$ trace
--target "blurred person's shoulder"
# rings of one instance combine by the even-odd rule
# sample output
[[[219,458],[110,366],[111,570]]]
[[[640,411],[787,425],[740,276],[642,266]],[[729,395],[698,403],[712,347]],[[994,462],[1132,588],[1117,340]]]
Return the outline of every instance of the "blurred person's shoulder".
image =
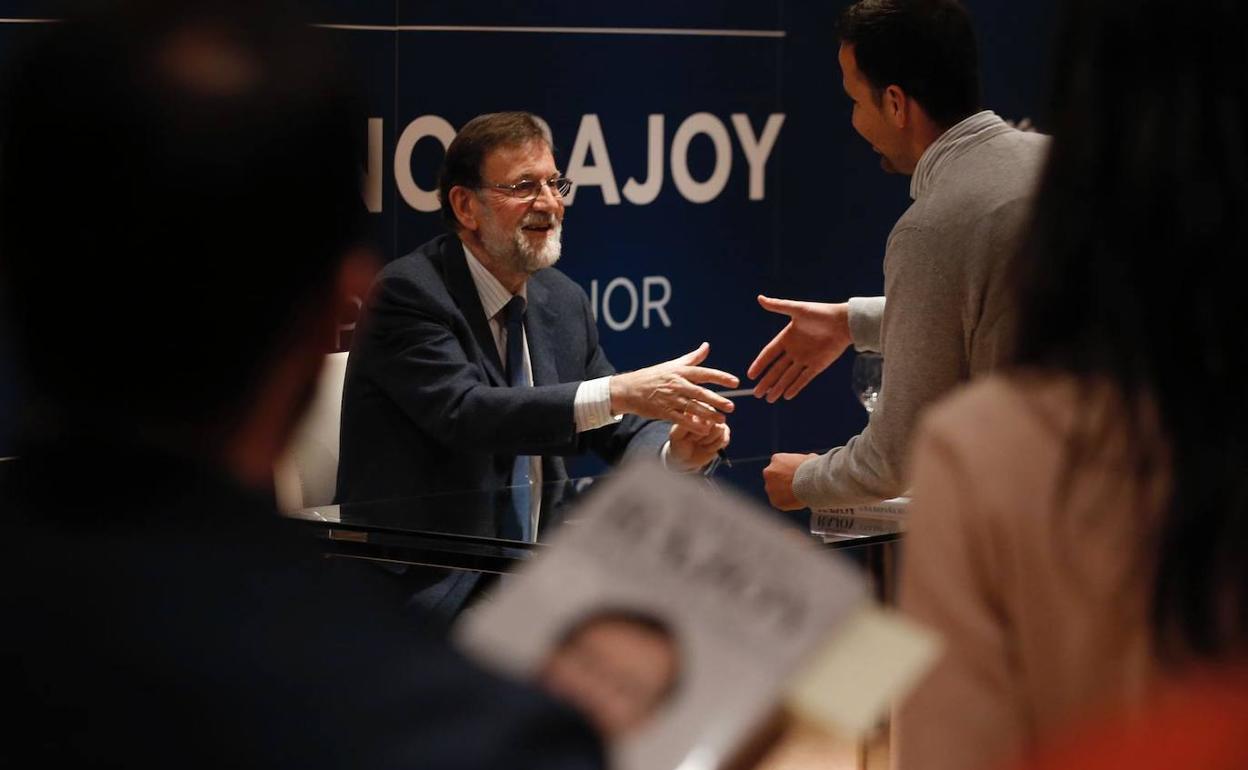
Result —
[[[1118,452],[1120,407],[1113,389],[1105,383],[1062,374],[1032,370],[1020,370],[983,377],[960,388],[928,410],[922,418],[916,451],[940,452],[948,463],[974,481],[975,495],[986,504],[984,510],[1005,510],[1016,516],[1019,508],[1034,507],[1042,514],[1054,499],[1054,491],[1065,476],[1072,439],[1083,434],[1091,437],[1094,456],[1104,459],[1107,452]],[[1083,433],[1091,426],[1093,433]]]
[[[1001,441],[1025,435],[1036,430],[1064,434],[1072,427],[1077,415],[1079,402],[1086,398],[1105,399],[1104,388],[1098,388],[1095,395],[1088,392],[1094,385],[1069,375],[1031,370],[1016,370],[1006,373],[996,373],[973,381],[955,390],[925,413],[923,422],[925,429],[945,435],[969,448],[981,443],[999,445]]]

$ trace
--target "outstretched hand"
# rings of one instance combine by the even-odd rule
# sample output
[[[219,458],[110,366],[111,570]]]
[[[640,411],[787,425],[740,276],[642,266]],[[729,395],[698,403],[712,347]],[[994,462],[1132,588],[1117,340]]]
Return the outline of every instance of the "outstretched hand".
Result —
[[[704,341],[697,349],[677,358],[639,370],[613,375],[610,380],[611,408],[616,415],[626,413],[654,419],[669,420],[699,437],[705,436],[725,421],[724,413],[734,411],[733,402],[700,385],[711,383],[734,389],[740,384],[738,378],[726,372],[700,366],[709,354],[710,346]]]
[[[790,321],[762,350],[748,369],[747,376],[751,379],[762,378],[754,388],[754,396],[774,403],[781,398],[791,399],[799,393],[819,374],[844,353],[852,342],[849,326],[848,304],[819,303],[769,298],[760,294],[757,301],[765,310],[788,316]]]

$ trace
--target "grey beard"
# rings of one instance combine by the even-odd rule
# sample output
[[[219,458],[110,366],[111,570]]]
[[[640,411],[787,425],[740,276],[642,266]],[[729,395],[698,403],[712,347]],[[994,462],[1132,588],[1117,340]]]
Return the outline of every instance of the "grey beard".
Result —
[[[482,228],[481,239],[486,251],[495,259],[507,266],[511,271],[530,275],[541,269],[552,266],[557,262],[561,255],[561,223],[555,222],[553,232],[546,240],[543,246],[535,249],[525,235],[523,230],[519,227],[509,234],[496,231],[491,224]]]

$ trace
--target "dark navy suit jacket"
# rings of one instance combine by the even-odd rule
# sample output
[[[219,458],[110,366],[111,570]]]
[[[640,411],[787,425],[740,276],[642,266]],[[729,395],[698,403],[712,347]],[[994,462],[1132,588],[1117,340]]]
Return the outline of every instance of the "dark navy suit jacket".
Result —
[[[445,234],[389,264],[378,276],[355,334],[344,386],[337,499],[344,503],[418,497],[473,491],[476,496],[440,498],[453,505],[469,506],[476,500],[503,517],[514,459],[518,454],[543,456],[543,529],[550,524],[568,477],[563,457],[593,451],[611,463],[632,455],[658,456],[671,424],[628,416],[615,424],[577,434],[572,404],[580,382],[615,373],[600,344],[588,299],[580,287],[555,268],[540,269],[527,283],[528,306],[525,325],[534,383],[532,388],[510,388],[459,239]]]

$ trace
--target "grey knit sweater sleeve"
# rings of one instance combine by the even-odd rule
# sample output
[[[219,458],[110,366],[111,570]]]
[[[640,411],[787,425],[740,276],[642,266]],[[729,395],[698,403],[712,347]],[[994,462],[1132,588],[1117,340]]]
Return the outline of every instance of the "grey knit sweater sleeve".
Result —
[[[802,464],[794,476],[793,489],[799,499],[812,507],[839,507],[873,502],[906,492],[909,445],[921,410],[968,378],[992,371],[1006,359],[1015,304],[1002,276],[1030,217],[1031,199],[1048,147],[1047,137],[1013,130],[990,112],[974,115],[953,128],[925,153],[911,181],[914,201],[890,234],[884,260],[886,304],[878,299],[855,299],[850,308],[851,331],[857,349],[877,349],[885,355],[881,393],[865,430],[841,447]],[[872,340],[872,310],[878,310],[878,340]]]
[[[946,233],[900,224],[889,239],[885,261],[887,304],[883,306],[879,340],[886,351],[880,397],[864,431],[843,446],[801,464],[792,483],[797,497],[811,507],[845,506],[868,503],[905,494],[908,443],[922,408],[955,386],[968,375],[963,324],[966,291],[958,260],[948,258],[958,246]]]
[[[848,300],[848,321],[855,351],[879,353],[882,349],[880,343],[881,328],[885,304],[885,297],[853,297]]]

